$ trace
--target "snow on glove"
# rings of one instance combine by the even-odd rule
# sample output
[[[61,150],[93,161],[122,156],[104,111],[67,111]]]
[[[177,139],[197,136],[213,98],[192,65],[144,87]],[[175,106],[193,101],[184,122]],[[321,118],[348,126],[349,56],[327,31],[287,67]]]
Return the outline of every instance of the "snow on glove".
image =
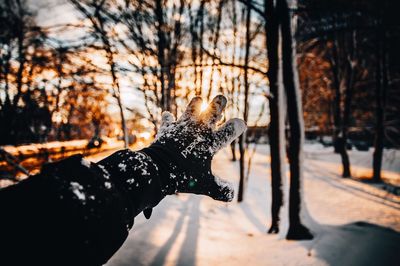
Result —
[[[226,105],[227,101],[224,96],[220,95],[215,97],[204,112],[201,112],[202,99],[199,97],[194,97],[183,114],[176,122],[172,113],[167,112],[163,112],[161,125],[155,141],[151,146],[140,151],[151,157],[158,167],[160,172],[162,187],[162,192],[166,194],[172,194],[177,192],[201,194],[210,196],[214,199],[222,201],[232,201],[234,190],[229,183],[213,175],[211,169],[211,162],[214,155],[222,148],[230,143],[245,131],[246,127],[244,120],[235,118],[228,121],[216,130],[216,123],[222,118],[222,112]]]

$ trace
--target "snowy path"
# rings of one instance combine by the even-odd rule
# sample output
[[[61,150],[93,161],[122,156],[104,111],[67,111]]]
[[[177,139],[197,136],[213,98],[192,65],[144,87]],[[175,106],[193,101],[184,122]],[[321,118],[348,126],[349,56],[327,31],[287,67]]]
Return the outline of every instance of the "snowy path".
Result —
[[[107,264],[107,266],[140,265],[286,265],[399,265],[400,235],[400,206],[398,197],[391,197],[368,185],[351,180],[344,180],[336,176],[339,170],[335,160],[328,152],[323,156],[315,156],[315,151],[307,153],[305,164],[306,177],[305,182],[306,202],[313,221],[309,221],[312,229],[318,236],[312,241],[287,241],[275,235],[265,234],[270,221],[269,208],[270,201],[269,168],[266,164],[268,159],[266,146],[262,146],[253,160],[253,167],[244,202],[240,204],[234,202],[226,204],[217,202],[203,196],[189,195],[169,196],[156,207],[150,220],[146,220],[142,214],[137,217],[133,229],[124,245]],[[225,149],[217,157],[213,165],[214,171],[222,177],[238,184],[237,164],[230,162],[228,153]]]

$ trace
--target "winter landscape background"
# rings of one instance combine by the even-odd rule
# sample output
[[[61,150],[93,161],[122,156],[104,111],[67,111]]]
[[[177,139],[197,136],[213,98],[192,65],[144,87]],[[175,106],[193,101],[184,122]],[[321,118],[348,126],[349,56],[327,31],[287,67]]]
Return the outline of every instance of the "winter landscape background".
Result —
[[[221,122],[234,117],[244,118],[248,126],[246,133],[219,153],[213,161],[214,172],[235,185],[235,200],[230,203],[222,203],[203,196],[180,194],[169,196],[154,209],[151,219],[146,220],[142,214],[135,219],[135,224],[122,248],[112,257],[106,266],[139,265],[400,265],[400,51],[400,25],[394,0],[330,1],[290,0],[147,0],[143,1],[97,0],[0,0],[0,188],[10,186],[38,172],[44,163],[56,161],[78,153],[95,162],[122,148],[139,150],[152,142],[157,132],[162,111],[169,111],[179,117],[192,97],[202,96],[204,109],[215,95],[222,94],[229,100]]]
[[[316,237],[313,241],[286,241],[283,236],[265,234],[271,218],[269,211],[270,205],[270,179],[264,176],[270,174],[264,163],[268,158],[268,149],[266,145],[262,145],[254,158],[252,174],[249,181],[244,202],[222,204],[206,197],[191,195],[170,196],[156,208],[150,220],[146,220],[142,214],[138,217],[127,241],[107,265],[297,265],[396,265],[399,259],[400,223],[399,197],[383,191],[377,187],[340,177],[338,156],[334,156],[332,148],[323,148],[320,144],[311,144],[305,146],[305,199],[310,215],[306,220]],[[212,165],[215,173],[237,185],[239,180],[237,163],[230,163],[229,150],[222,150]],[[368,167],[368,160],[364,160],[371,153],[354,151],[350,157],[358,164],[354,168],[358,171]],[[384,166],[385,170],[398,177],[400,165],[398,159],[396,163]]]

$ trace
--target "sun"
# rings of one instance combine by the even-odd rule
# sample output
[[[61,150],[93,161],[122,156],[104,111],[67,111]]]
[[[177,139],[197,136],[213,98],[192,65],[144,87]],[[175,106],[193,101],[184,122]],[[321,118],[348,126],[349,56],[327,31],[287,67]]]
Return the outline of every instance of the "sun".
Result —
[[[201,105],[201,109],[200,107],[201,112],[203,112],[207,109],[208,105],[209,104],[205,101],[203,101]]]

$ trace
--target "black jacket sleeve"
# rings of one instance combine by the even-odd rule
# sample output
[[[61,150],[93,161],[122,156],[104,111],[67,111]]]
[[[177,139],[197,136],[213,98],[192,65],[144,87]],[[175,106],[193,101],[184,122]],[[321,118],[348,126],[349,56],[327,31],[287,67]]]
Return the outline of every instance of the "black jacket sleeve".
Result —
[[[118,250],[127,237],[135,216],[144,211],[147,217],[151,214],[151,210],[165,195],[161,190],[161,183],[157,167],[145,153],[122,150],[110,156],[98,163],[89,163],[79,155],[58,162],[45,165],[40,173],[12,186],[0,190],[0,202],[1,206],[0,225],[1,234],[0,241],[0,265],[103,265]]]

